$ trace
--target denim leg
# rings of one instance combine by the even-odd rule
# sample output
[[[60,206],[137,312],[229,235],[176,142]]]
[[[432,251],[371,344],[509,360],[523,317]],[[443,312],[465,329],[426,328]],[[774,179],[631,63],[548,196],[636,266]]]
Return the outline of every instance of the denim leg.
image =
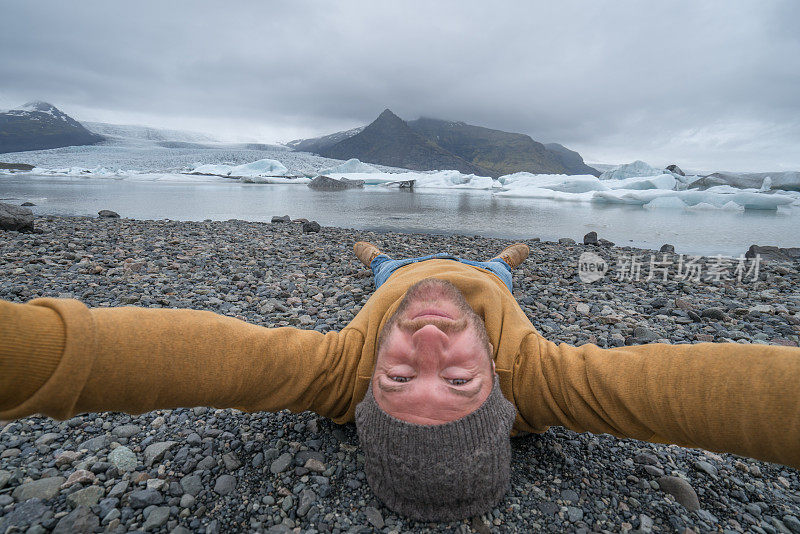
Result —
[[[381,271],[381,267],[387,262],[392,260],[388,255],[384,254],[380,254],[371,261],[370,268],[373,274],[373,278],[376,283],[376,290],[378,287],[377,282]]]

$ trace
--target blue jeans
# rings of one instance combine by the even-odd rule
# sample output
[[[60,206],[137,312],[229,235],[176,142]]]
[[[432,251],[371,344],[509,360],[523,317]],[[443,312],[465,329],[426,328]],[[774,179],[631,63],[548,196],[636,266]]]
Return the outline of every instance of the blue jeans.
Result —
[[[512,277],[510,265],[502,259],[498,258],[482,262],[463,259],[457,257],[446,253],[439,253],[426,256],[399,260],[395,260],[384,254],[380,254],[372,260],[370,267],[374,275],[375,285],[376,289],[386,282],[392,273],[400,267],[425,260],[438,258],[445,259],[449,259],[484,269],[494,274],[512,291]]]

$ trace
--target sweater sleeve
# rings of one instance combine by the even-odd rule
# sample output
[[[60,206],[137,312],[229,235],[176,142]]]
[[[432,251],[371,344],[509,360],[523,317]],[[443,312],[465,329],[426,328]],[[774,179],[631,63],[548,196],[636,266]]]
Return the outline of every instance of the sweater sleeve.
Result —
[[[22,304],[0,301],[0,419],[12,419],[38,413],[61,419],[85,412],[118,411],[136,414],[156,409],[197,406],[232,407],[247,411],[310,410],[334,418],[346,412],[351,402],[358,360],[352,354],[360,354],[363,337],[356,331],[322,333],[292,328],[266,328],[210,312],[186,309],[157,309],[126,307],[89,309],[77,300],[44,298]]]
[[[800,468],[800,348],[732,343],[652,344],[603,350],[592,344],[575,347],[564,344],[556,345],[534,332],[525,338],[515,365],[513,391],[524,431],[542,431],[551,425],[560,425],[578,432],[608,433],[616,436],[738,454]]]

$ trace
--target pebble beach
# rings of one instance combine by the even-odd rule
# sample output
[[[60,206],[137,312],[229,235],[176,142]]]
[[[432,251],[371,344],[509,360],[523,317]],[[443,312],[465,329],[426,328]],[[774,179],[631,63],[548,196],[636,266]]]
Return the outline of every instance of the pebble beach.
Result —
[[[725,454],[551,428],[547,433],[513,438],[512,485],[504,499],[488,514],[454,523],[416,523],[392,512],[378,502],[367,485],[354,425],[337,425],[312,413],[246,413],[200,406],[158,411],[136,416],[119,413],[83,414],[63,422],[37,416],[0,424],[0,532],[396,532],[743,532],[800,534],[800,472],[788,467]],[[0,298],[18,303],[39,297],[77,298],[91,307],[124,306],[204,309],[267,327],[293,326],[326,331],[344,328],[370,296],[373,288],[371,274],[352,255],[353,242],[368,239],[394,258],[444,252],[475,259],[488,259],[512,242],[477,236],[383,233],[327,227],[304,234],[303,224],[250,222],[238,220],[192,222],[49,216],[35,219],[36,234],[0,230]],[[709,341],[797,346],[800,339],[800,262],[766,261],[737,272],[737,262],[721,264],[718,258],[700,258],[693,263],[701,274],[698,280],[684,275],[680,256],[626,247],[542,241],[532,234],[526,241],[532,255],[514,272],[515,297],[540,333],[551,341],[612,347],[651,342],[690,343]],[[608,262],[605,276],[589,284],[578,277],[578,260],[589,252]],[[648,279],[648,260],[655,255],[663,269]],[[635,256],[643,263],[639,273],[629,269]]]

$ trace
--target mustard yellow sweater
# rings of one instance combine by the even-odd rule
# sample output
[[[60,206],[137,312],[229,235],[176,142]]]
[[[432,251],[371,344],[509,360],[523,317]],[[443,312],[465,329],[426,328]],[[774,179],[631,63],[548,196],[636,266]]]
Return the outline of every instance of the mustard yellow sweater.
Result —
[[[353,420],[355,406],[364,396],[373,370],[378,332],[397,307],[409,285],[430,276],[454,283],[487,326],[503,393],[518,409],[515,430],[541,432],[555,424],[580,432],[608,433],[621,437],[725,451],[800,468],[800,348],[740,344],[646,345],[603,350],[592,344],[577,347],[549,342],[536,331],[506,287],[494,276],[478,268],[441,258],[404,266],[377,290],[350,324],[340,332],[321,333],[290,328],[266,328],[205,311],[127,307],[90,309],[75,299],[40,298],[23,305],[0,300],[0,420],[41,413],[61,420],[82,412],[119,411],[136,414],[158,409],[204,405],[249,411],[310,410],[341,423]]]

